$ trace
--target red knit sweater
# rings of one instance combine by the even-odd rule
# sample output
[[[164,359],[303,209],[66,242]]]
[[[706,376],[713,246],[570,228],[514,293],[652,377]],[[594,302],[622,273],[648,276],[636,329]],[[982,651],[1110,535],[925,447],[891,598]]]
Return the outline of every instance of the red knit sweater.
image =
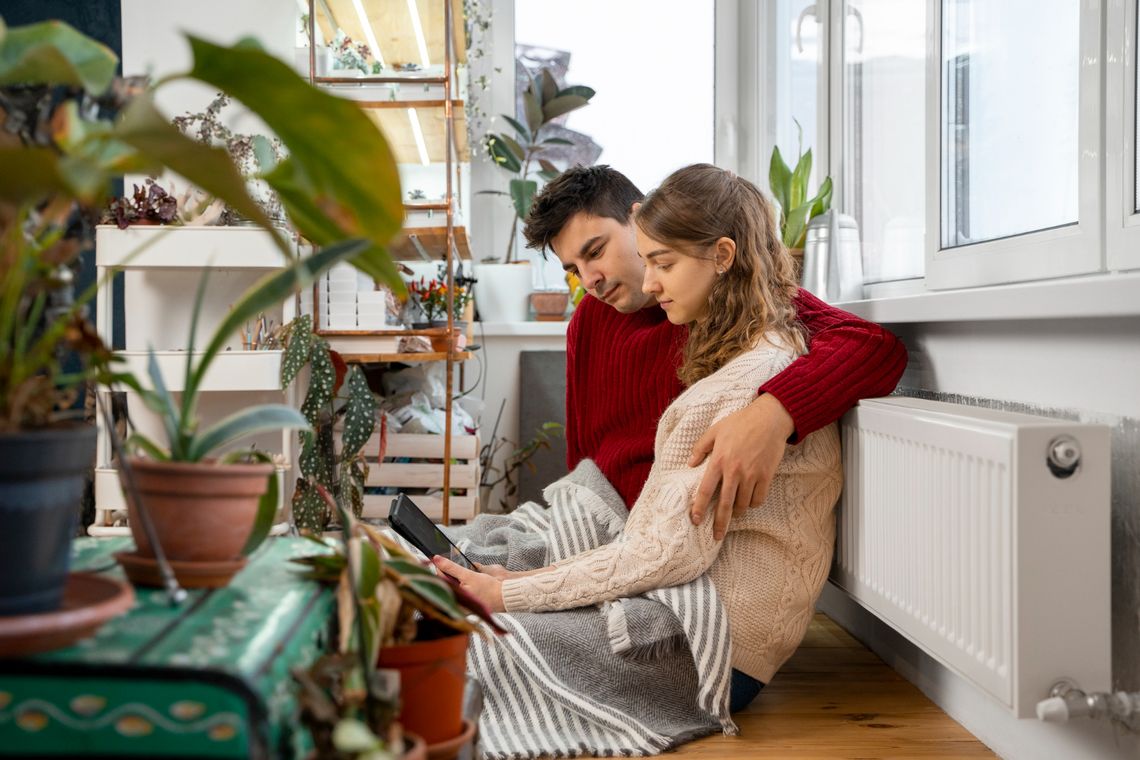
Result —
[[[653,461],[653,447],[657,423],[666,408],[685,388],[676,377],[688,328],[669,323],[663,310],[655,306],[630,314],[621,313],[588,295],[576,308],[567,333],[567,426],[568,466],[572,470],[583,457],[593,459],[628,504],[632,506],[645,483]],[[860,399],[887,395],[893,390],[906,366],[906,352],[900,341],[884,328],[830,306],[801,288],[796,300],[798,315],[809,335],[809,353],[799,358],[780,374],[757,390],[775,395],[792,417],[796,427],[792,443],[837,419]]]

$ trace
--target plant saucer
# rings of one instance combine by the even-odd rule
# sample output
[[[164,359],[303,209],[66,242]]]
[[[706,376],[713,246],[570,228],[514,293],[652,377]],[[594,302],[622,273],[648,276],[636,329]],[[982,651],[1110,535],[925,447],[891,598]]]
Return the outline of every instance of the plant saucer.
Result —
[[[133,589],[122,581],[89,573],[74,572],[69,575],[60,608],[52,611],[24,615],[0,616],[0,657],[20,656],[62,648],[93,634],[103,623],[132,608],[135,598]]]

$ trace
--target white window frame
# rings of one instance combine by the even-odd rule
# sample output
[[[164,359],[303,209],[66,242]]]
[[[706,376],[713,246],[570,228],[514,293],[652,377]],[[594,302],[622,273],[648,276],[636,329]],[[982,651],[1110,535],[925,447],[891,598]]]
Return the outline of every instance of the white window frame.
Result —
[[[1107,269],[1114,271],[1140,268],[1140,214],[1136,210],[1136,138],[1137,0],[1115,0],[1109,7],[1106,26],[1106,86],[1105,121],[1106,211],[1105,216]]]
[[[1103,265],[1103,214],[1101,192],[1102,143],[1101,132],[1102,97],[1101,92],[1102,60],[1101,47],[1102,5],[1098,2],[1081,2],[1079,29],[1078,216],[1077,224],[946,249],[941,244],[942,183],[941,108],[943,95],[941,73],[942,1],[931,0],[930,15],[931,43],[928,50],[927,71],[927,101],[927,141],[926,168],[928,180],[927,214],[926,289],[939,290],[1055,278],[1102,271]]]

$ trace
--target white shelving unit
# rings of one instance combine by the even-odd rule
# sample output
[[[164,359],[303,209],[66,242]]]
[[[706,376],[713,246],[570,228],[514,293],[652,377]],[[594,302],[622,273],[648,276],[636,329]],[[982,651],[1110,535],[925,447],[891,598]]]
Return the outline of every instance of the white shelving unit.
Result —
[[[96,266],[99,279],[116,269],[125,273],[124,298],[130,317],[126,326],[126,349],[117,353],[140,381],[147,385],[148,348],[154,347],[164,383],[173,394],[183,391],[192,305],[202,276],[207,274],[212,278],[205,292],[198,330],[199,341],[206,340],[238,295],[256,279],[285,265],[286,259],[267,231],[252,227],[207,227],[133,226],[121,231],[113,226],[99,226],[96,232]],[[281,350],[242,350],[240,336],[235,335],[231,346],[217,357],[203,381],[201,412],[204,424],[228,406],[275,400],[291,403],[290,392],[280,387]],[[127,508],[116,469],[113,465],[109,434],[100,415],[95,415],[99,431],[95,477],[95,520],[87,531],[93,536],[126,535],[130,528],[112,525],[112,512]],[[96,326],[106,343],[111,344],[114,289],[108,285],[100,290]],[[128,407],[132,420],[144,430],[153,417],[132,393],[128,393]],[[266,315],[280,325],[294,317],[294,300],[289,298],[278,313]],[[280,451],[291,466],[293,433],[281,432]],[[279,469],[283,496],[290,489],[291,467]]]

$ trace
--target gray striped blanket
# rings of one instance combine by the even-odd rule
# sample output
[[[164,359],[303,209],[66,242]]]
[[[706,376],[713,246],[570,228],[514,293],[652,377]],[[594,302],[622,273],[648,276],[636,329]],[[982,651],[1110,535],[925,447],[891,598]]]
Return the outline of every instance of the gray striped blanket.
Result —
[[[478,753],[480,758],[510,759],[549,756],[639,756],[656,754],[692,739],[719,731],[732,735],[738,731],[729,714],[730,644],[727,618],[711,581],[704,576],[687,584],[597,606],[557,612],[500,614],[496,618],[509,635],[471,638],[467,672],[482,690]],[[584,461],[574,472],[545,489],[549,509],[531,502],[506,515],[481,515],[469,525],[445,529],[465,553],[476,562],[501,564],[514,571],[541,567],[611,541],[623,526],[627,508],[592,461]]]

